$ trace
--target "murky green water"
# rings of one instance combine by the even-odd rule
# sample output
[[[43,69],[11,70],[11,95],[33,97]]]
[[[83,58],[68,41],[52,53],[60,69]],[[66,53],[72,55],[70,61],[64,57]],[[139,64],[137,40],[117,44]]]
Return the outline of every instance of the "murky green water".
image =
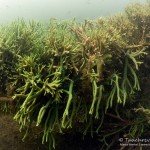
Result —
[[[75,18],[79,20],[90,19],[96,18],[102,16],[111,15],[117,12],[121,12],[128,3],[137,1],[138,2],[144,2],[147,0],[0,0],[0,23],[6,23],[18,18],[31,19],[43,21],[45,21],[53,17],[60,19],[70,19],[75,17]]]

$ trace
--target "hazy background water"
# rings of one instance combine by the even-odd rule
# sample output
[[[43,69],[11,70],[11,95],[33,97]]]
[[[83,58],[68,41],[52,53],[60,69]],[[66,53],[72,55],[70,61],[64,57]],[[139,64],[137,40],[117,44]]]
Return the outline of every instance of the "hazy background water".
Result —
[[[49,20],[50,18],[67,19],[71,19],[75,17],[77,20],[92,19],[97,18],[101,16],[104,16],[113,14],[117,12],[121,12],[128,3],[133,2],[144,2],[147,0],[0,0],[0,23],[4,23],[9,22],[18,18],[31,19],[33,19],[43,21]]]

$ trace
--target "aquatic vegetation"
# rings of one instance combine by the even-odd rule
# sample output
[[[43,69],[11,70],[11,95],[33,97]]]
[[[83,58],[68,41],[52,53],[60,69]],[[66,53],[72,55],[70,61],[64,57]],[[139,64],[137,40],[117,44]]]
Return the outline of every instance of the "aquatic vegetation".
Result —
[[[6,89],[7,84],[13,85],[13,94],[11,95],[16,103],[16,112],[14,119],[20,123],[20,130],[26,128],[26,133],[23,139],[28,135],[30,125],[36,122],[36,126],[41,126],[43,130],[43,136],[42,143],[49,142],[51,147],[55,148],[55,140],[54,136],[56,132],[64,133],[70,128],[74,128],[85,135],[89,133],[93,136],[100,136],[101,141],[104,142],[104,146],[108,146],[106,139],[116,134],[137,137],[142,135],[144,131],[148,129],[149,115],[149,108],[140,107],[134,108],[133,103],[140,103],[136,98],[137,93],[141,90],[140,85],[139,73],[143,58],[149,51],[150,42],[148,38],[149,32],[150,18],[149,5],[137,5],[133,6],[129,6],[124,14],[108,18],[104,18],[91,21],[86,21],[81,24],[74,22],[76,21],[59,23],[55,20],[51,20],[49,26],[45,26],[35,22],[31,22],[27,23],[21,20],[6,27],[2,27],[0,31],[0,61],[1,65],[0,70],[0,79],[1,85],[0,90],[7,94]],[[140,116],[136,114],[141,112]],[[114,121],[116,118],[118,121]]]

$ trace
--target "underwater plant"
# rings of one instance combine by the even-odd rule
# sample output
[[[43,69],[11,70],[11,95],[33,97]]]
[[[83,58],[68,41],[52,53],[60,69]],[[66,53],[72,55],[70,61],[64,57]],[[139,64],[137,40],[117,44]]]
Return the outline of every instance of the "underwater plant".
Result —
[[[103,148],[112,146],[116,141],[109,142],[109,138],[117,134],[121,136],[125,135],[129,137],[138,137],[143,135],[149,128],[149,117],[150,106],[144,108],[137,99],[137,95],[141,89],[140,69],[144,56],[149,54],[150,40],[148,37],[150,29],[150,13],[149,5],[136,4],[127,7],[125,13],[108,18],[103,18],[91,21],[86,21],[81,24],[74,21],[70,22],[59,22],[55,20],[51,20],[49,26],[45,26],[39,23],[33,22],[26,23],[22,20],[14,23],[6,27],[2,27],[0,31],[0,61],[1,65],[0,70],[0,79],[1,85],[0,90],[5,93],[7,84],[13,86],[13,91],[11,95],[16,103],[16,112],[14,119],[20,123],[20,130],[27,129],[23,140],[27,137],[31,124],[42,127],[43,138],[41,143],[49,142],[49,149],[55,148],[55,133],[64,133],[72,129],[85,135],[90,133],[92,137],[97,136],[103,144]]]

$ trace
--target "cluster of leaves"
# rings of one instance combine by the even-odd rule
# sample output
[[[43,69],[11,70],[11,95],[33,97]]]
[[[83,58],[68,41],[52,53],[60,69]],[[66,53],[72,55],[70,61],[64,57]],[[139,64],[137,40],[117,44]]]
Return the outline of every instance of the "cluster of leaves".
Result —
[[[124,14],[108,18],[103,18],[93,21],[85,21],[85,23],[79,24],[74,21],[58,23],[56,20],[51,20],[48,26],[33,22],[27,23],[23,21],[14,22],[7,27],[1,27],[0,36],[0,50],[1,76],[0,80],[4,92],[6,89],[6,84],[10,84],[14,92],[13,98],[16,103],[17,112],[13,118],[20,123],[20,129],[27,128],[25,138],[32,123],[36,121],[36,126],[42,126],[43,130],[43,137],[42,142],[49,142],[51,146],[55,147],[55,142],[54,133],[59,132],[65,132],[70,128],[74,128],[85,135],[90,132],[92,136],[96,135],[100,135],[101,140],[107,145],[106,139],[111,136],[117,133],[126,132],[126,136],[141,136],[148,128],[149,117],[143,117],[149,110],[142,107],[134,110],[133,103],[138,103],[135,99],[136,94],[140,89],[140,82],[138,78],[138,71],[143,56],[146,55],[146,51],[150,45],[148,38],[149,32],[150,18],[149,5],[144,5],[138,4],[134,6],[129,6]],[[136,113],[141,111],[141,115]]]

